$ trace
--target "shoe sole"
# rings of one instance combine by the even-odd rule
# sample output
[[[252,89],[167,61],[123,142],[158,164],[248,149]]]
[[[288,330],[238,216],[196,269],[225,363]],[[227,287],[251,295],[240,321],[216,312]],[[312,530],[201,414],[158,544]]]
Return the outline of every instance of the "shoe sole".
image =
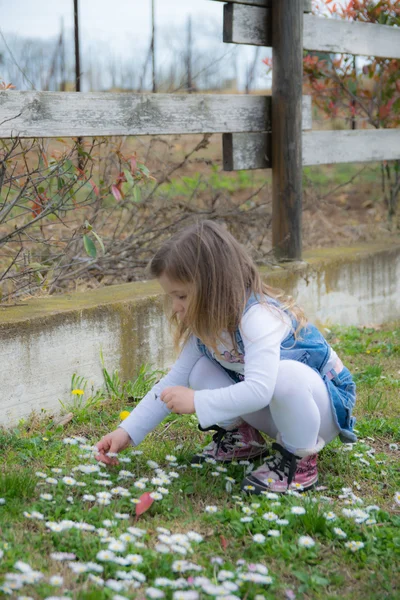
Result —
[[[255,478],[247,477],[242,481],[241,490],[249,494],[254,495],[260,495],[264,491],[269,491],[275,493],[287,493],[288,490],[282,491],[278,491],[271,489],[271,487],[265,485],[260,481]],[[307,487],[303,487],[301,490],[296,490],[301,493],[308,491],[314,488],[318,483],[318,477],[317,480]],[[254,490],[246,490],[245,487],[247,486],[251,486],[255,488]]]
[[[235,460],[246,460],[250,461],[250,462],[262,457],[270,455],[270,450],[271,449],[267,448],[262,450],[257,454],[250,457],[234,457],[230,459],[217,459],[210,454],[204,455],[194,455],[191,460],[191,464],[200,464],[206,462],[206,458],[213,458],[219,464],[227,464],[231,463]]]

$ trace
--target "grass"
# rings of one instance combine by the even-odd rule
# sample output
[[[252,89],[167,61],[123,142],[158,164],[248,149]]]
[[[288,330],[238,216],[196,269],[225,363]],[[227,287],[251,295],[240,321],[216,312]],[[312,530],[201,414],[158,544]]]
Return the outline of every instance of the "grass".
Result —
[[[394,444],[399,444],[400,322],[380,328],[333,328],[325,333],[338,354],[354,373],[359,388],[356,411],[359,442],[349,449],[337,440],[325,448],[320,457],[320,484],[324,489],[300,496],[285,496],[278,499],[241,495],[239,485],[248,465],[230,465],[216,477],[213,464],[197,470],[189,466],[190,457],[208,438],[199,434],[195,417],[171,415],[140,445],[141,455],[129,450],[120,455],[132,459],[129,463],[101,469],[104,475],[83,473],[73,468],[81,464],[96,464],[82,440],[72,445],[62,440],[84,437],[90,445],[118,425],[120,410],[133,407],[160,374],[144,366],[134,382],[121,382],[117,373],[109,374],[104,364],[105,390],[88,392],[85,380],[74,374],[71,387],[84,389],[85,394],[64,407],[74,413],[74,419],[64,427],[56,425],[52,418],[33,418],[11,430],[0,430],[1,465],[0,472],[0,522],[0,582],[6,597],[17,598],[23,594],[34,599],[61,597],[90,600],[146,597],[144,591],[158,577],[190,579],[185,592],[198,590],[201,598],[221,597],[224,571],[231,571],[233,584],[230,598],[253,599],[378,600],[399,598],[400,580],[397,567],[400,553],[400,510],[394,500],[395,492],[400,490],[399,451]],[[74,552],[79,563],[95,563],[98,552],[108,547],[96,531],[85,531],[73,527],[58,533],[51,531],[44,523],[68,520],[104,528],[106,519],[109,537],[117,539],[131,525],[147,531],[142,537],[133,536],[120,556],[135,555],[141,563],[128,568],[114,563],[97,561],[105,571],[93,574],[109,582],[105,586],[90,580],[88,573],[75,574],[69,566],[50,557],[52,552]],[[171,468],[180,475],[166,486],[170,492],[138,518],[131,500],[156,487],[148,481],[142,491],[133,485],[142,477],[154,478],[154,469],[146,463],[150,458],[169,472],[167,454],[176,455],[177,465]],[[200,542],[181,540],[174,552],[164,555],[155,550],[160,526],[174,533],[198,532],[204,539]],[[5,579],[7,574],[20,572],[14,565],[20,560],[44,575],[37,583],[6,594],[7,585],[18,586],[17,579]],[[130,496],[113,495],[112,503],[104,506],[83,499],[83,495],[111,489],[94,482],[107,479],[129,491]],[[137,589],[124,590],[120,572],[130,573],[132,569],[143,574],[148,580]],[[264,584],[248,581],[253,569],[267,567],[272,583]],[[355,518],[343,515],[343,508],[364,510],[368,507],[370,521],[355,522]],[[178,559],[202,566],[202,571],[189,570],[180,574],[171,568]],[[203,592],[192,578],[200,575],[208,577],[214,585],[212,596]],[[178,591],[158,586],[167,598],[191,598]],[[279,525],[262,517],[266,513],[272,513],[289,521],[288,525]],[[310,535],[316,544],[309,548],[299,546],[299,536]],[[354,553],[344,545],[352,540],[363,542],[364,547]],[[63,587],[52,586],[48,578],[57,574],[64,577]],[[68,475],[87,486],[81,487],[64,483],[61,478]],[[41,472],[58,480],[57,484],[48,483],[36,472]],[[252,535],[262,533],[266,538],[265,543],[254,543]],[[337,538],[333,527],[340,527],[347,535],[346,539]],[[306,513],[299,515],[290,513],[293,506],[303,506]],[[121,469],[130,471],[134,477],[119,479]],[[214,515],[204,511],[209,504],[219,507]],[[242,523],[241,518],[250,511],[253,521]],[[279,529],[280,537],[267,536],[270,529]],[[127,520],[115,517],[116,513],[129,515]],[[326,519],[327,512],[334,512],[336,519]],[[44,517],[29,518],[34,510]],[[234,485],[226,480],[227,475],[235,480]]]

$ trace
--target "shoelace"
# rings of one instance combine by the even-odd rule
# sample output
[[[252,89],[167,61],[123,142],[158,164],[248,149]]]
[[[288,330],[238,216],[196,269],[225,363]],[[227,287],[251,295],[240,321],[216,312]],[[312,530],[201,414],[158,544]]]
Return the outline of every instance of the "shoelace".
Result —
[[[217,425],[214,425],[207,428],[203,428],[198,424],[199,429],[204,432],[207,431],[216,431],[212,438],[214,443],[216,444],[216,449],[215,454],[217,454],[220,448],[225,452],[233,451],[236,445],[237,440],[234,436],[238,434],[238,429],[227,430]]]
[[[281,481],[282,481],[286,475],[288,482],[288,486],[290,485],[296,472],[297,464],[297,457],[278,443],[273,443],[271,448],[277,451],[276,455],[265,463],[265,466],[271,471],[275,472],[279,477]]]

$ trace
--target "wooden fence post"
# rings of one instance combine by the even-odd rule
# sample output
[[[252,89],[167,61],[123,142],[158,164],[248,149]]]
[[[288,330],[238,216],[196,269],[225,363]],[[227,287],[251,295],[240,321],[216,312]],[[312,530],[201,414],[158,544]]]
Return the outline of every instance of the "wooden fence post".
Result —
[[[277,258],[282,259],[301,260],[302,176],[302,108],[303,4],[300,0],[279,0],[271,4],[272,21],[273,72],[272,89],[272,146],[271,153],[273,177],[273,209],[272,232],[274,252]]]

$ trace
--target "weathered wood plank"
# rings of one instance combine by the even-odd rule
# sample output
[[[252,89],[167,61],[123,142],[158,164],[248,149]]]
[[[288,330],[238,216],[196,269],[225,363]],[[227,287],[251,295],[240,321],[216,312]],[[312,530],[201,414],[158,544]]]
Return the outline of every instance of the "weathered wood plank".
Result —
[[[271,119],[271,96],[235,95],[200,95],[89,93],[27,92],[0,91],[0,138],[15,137],[56,137],[167,134],[216,133],[265,130]],[[312,123],[310,97],[304,97],[303,106],[303,120],[307,123]]]
[[[272,47],[271,18],[271,9],[230,3],[224,5],[223,20],[223,41],[226,43],[247,44]]]
[[[308,50],[337,53],[345,53],[392,58],[400,58],[400,28],[359,22],[351,22],[319,17],[306,14],[304,18],[303,33],[303,47]],[[230,43],[267,46],[272,46],[271,31],[271,12],[269,8],[264,8],[231,3],[224,6],[224,41]]]
[[[229,171],[248,169],[260,169],[271,168],[271,144],[270,133],[223,133],[223,160],[224,170]],[[312,129],[311,96],[303,96],[302,101],[302,131]]]
[[[227,133],[223,134],[223,170],[229,171],[272,168],[271,153],[271,132],[266,133],[234,133],[236,134]]]
[[[400,129],[381,129],[379,130],[337,131],[315,131],[303,133],[302,145],[303,157],[302,162],[303,166],[357,162],[372,162],[386,160],[400,160]],[[224,143],[224,169],[229,171],[247,169],[262,169],[271,168],[271,158],[269,133],[242,133],[240,134],[224,134],[224,139],[230,136],[230,140]],[[227,153],[225,157],[225,146]]]
[[[322,18],[311,15],[304,15],[304,48],[310,50],[337,53],[344,53],[389,58],[400,58],[400,29],[389,26],[358,22],[348,22],[340,20]]]
[[[313,165],[358,162],[370,162],[400,159],[400,129],[376,129],[378,130],[335,131],[315,131],[303,133],[303,165]]]
[[[271,7],[274,0],[214,0],[226,3],[226,2],[236,4],[242,4],[251,6],[264,7]],[[304,12],[311,12],[312,8],[312,0],[303,0],[303,8]]]
[[[131,135],[207,133],[253,131],[265,130],[265,123],[270,121],[271,98],[264,96],[234,95],[194,95],[107,93],[77,93],[0,91],[0,137],[57,137]]]

